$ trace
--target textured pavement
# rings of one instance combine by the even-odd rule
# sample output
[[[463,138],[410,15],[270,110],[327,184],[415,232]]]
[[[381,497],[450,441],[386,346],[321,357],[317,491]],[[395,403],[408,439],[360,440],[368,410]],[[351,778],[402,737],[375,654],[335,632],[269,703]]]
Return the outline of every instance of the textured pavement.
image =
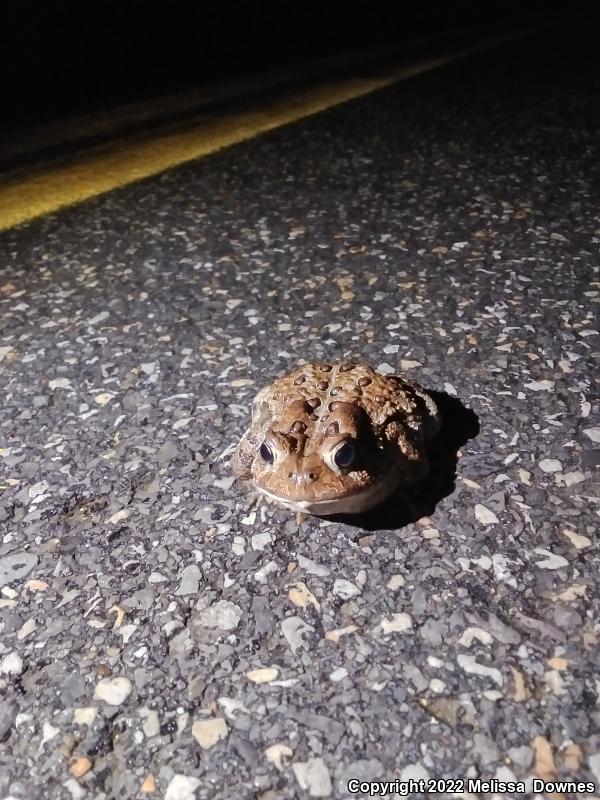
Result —
[[[592,41],[575,39],[574,57],[562,32],[545,40],[527,39],[397,86],[7,233],[0,238],[0,470],[0,798],[60,800],[349,797],[348,779],[487,778],[575,777],[600,783],[599,576],[600,422],[598,415],[599,181],[600,78]],[[401,369],[447,398],[446,436],[462,441],[454,488],[434,496],[427,516],[404,526],[310,518],[300,523],[287,511],[257,503],[249,487],[234,482],[227,464],[257,389],[304,359],[365,361],[384,370]]]

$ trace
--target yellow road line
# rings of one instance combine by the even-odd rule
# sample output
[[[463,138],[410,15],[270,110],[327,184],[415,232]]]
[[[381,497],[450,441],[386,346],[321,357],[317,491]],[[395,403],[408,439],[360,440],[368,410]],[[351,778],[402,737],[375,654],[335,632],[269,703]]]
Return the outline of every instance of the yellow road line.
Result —
[[[262,133],[380,89],[393,83],[438,67],[483,47],[479,47],[419,63],[395,71],[383,77],[364,79],[351,79],[302,91],[291,97],[276,100],[267,108],[225,115],[192,123],[183,129],[146,138],[119,142],[103,148],[81,154],[66,162],[41,168],[27,174],[13,177],[0,184],[0,231],[71,204],[79,202],[214,152]]]

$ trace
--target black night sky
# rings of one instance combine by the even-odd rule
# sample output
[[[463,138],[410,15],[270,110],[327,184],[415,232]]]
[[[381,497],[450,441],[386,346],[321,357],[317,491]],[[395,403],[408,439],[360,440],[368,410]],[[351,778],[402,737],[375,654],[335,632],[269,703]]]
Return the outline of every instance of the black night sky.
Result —
[[[499,32],[521,26],[545,26],[568,12],[569,18],[592,12],[592,3],[581,2],[551,16],[543,2],[478,2],[457,1],[391,2],[387,0],[309,0],[305,2],[254,0],[222,0],[217,3],[170,2],[163,0],[110,0],[92,3],[70,0],[41,3],[32,0],[22,0],[3,10],[1,66],[5,77],[3,131],[187,89],[220,80],[334,54],[392,43],[401,43],[461,30]]]

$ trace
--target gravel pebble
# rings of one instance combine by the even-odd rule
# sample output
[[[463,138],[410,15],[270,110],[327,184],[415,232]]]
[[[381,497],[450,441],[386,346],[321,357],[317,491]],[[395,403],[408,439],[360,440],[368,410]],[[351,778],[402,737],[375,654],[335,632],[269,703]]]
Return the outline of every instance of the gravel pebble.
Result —
[[[591,428],[587,428],[583,430],[583,434],[589,438],[592,441],[596,443],[600,443],[600,427],[593,427]]]
[[[202,782],[198,778],[187,776],[180,774],[176,774],[171,779],[167,787],[164,800],[195,800],[196,796],[196,790],[201,786]]]
[[[561,463],[558,459],[546,458],[548,459],[543,459],[539,462],[539,466],[542,471],[546,473],[552,473],[561,472],[563,468]]]
[[[303,790],[308,792],[309,796],[318,798],[329,797],[332,792],[332,785],[328,768],[322,758],[318,757],[309,760],[305,762],[293,762],[292,767],[293,771],[300,786]]]
[[[234,630],[237,627],[242,616],[242,610],[239,606],[232,602],[227,600],[222,600],[217,602],[203,611],[198,613],[195,621],[197,626],[210,629],[218,629],[224,631]]]
[[[208,749],[212,747],[221,740],[227,737],[228,733],[228,729],[227,724],[223,718],[213,718],[215,719],[199,720],[193,723],[192,728],[192,734],[194,738],[203,749]]]
[[[0,673],[7,675],[20,675],[24,669],[24,663],[22,658],[18,653],[13,651],[4,656],[0,661]]]
[[[22,579],[28,575],[38,562],[38,556],[32,553],[24,552],[8,554],[0,558],[0,586],[6,585]]]
[[[411,630],[413,626],[413,622],[409,614],[405,612],[399,612],[391,615],[389,619],[383,619],[380,624],[384,633],[403,632]]]
[[[332,590],[334,594],[345,599],[349,599],[358,595],[361,593],[361,589],[352,582],[348,580],[340,578],[336,578]]]
[[[129,678],[122,676],[106,678],[99,681],[94,690],[94,699],[99,699],[110,705],[117,706],[123,704],[132,692],[133,686]]]
[[[199,568],[196,564],[190,564],[182,570],[180,577],[180,583],[176,591],[176,596],[182,596],[197,593],[202,576],[202,574]]]
[[[478,521],[485,525],[496,524],[500,521],[499,520],[495,513],[482,504],[475,504],[475,516]]]

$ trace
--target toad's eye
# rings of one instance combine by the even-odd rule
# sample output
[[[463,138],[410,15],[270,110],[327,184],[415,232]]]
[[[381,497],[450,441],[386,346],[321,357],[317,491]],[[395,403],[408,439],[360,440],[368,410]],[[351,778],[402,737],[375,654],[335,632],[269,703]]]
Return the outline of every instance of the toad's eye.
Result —
[[[337,449],[333,457],[335,464],[340,468],[346,468],[351,466],[355,462],[356,456],[356,447],[352,442],[346,441]]]
[[[267,463],[271,464],[274,460],[274,456],[272,451],[269,445],[265,442],[263,442],[260,447],[259,453],[262,459]]]

